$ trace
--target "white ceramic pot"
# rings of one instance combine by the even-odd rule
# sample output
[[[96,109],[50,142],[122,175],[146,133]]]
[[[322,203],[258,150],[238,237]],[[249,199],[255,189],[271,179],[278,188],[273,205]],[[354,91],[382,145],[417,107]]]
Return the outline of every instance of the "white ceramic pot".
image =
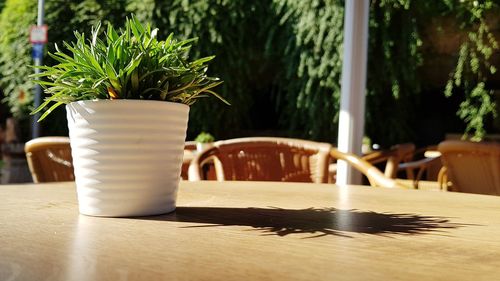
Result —
[[[98,101],[80,101],[71,103],[66,106],[68,123],[80,213],[93,216],[121,217],[155,215],[171,212],[175,209],[178,186],[188,119],[189,106],[183,104],[158,101],[128,100],[100,100]]]

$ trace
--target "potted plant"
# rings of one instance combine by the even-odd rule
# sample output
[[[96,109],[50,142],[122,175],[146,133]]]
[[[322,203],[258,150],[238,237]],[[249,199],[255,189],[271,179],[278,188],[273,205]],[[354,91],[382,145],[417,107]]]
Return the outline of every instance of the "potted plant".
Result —
[[[222,83],[218,78],[206,76],[207,64],[214,57],[208,57],[190,61],[188,55],[189,48],[195,39],[176,41],[172,34],[165,40],[157,40],[157,30],[142,24],[133,16],[126,21],[124,30],[116,30],[110,24],[100,39],[100,23],[93,27],[89,39],[83,33],[75,32],[76,41],[71,44],[64,42],[65,52],[56,46],[56,52],[49,55],[59,62],[53,66],[41,66],[43,72],[35,77],[49,96],[35,112],[48,108],[40,120],[58,106],[66,104],[67,116],[80,212],[87,215],[120,217],[154,215],[174,211],[185,140],[189,108],[198,98],[213,95],[228,103],[211,89]]]
[[[205,132],[201,132],[195,139],[197,151],[200,152],[212,146],[212,144],[214,141],[215,140],[213,136],[209,133]]]

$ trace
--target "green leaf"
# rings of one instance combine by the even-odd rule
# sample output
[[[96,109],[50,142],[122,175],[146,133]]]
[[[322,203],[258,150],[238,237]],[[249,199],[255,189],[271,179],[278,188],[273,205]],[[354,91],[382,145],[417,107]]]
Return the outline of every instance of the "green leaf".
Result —
[[[158,38],[158,29],[152,29],[149,24],[141,24],[136,17],[132,16],[126,20],[125,29],[116,29],[109,23],[101,39],[99,32],[101,24],[93,25],[91,33],[91,40],[86,40],[84,33],[74,32],[75,40],[69,43],[64,41],[62,47],[56,46],[56,52],[48,54],[58,63],[51,66],[45,66],[37,67],[44,72],[30,76],[33,81],[43,86],[48,97],[34,112],[39,112],[43,109],[49,107],[42,119],[59,106],[77,100],[103,98],[109,98],[108,90],[114,90],[119,97],[133,99],[149,99],[179,102],[191,105],[199,98],[205,97],[205,93],[215,96],[225,103],[230,104],[211,89],[222,83],[217,79],[206,75],[207,63],[214,59],[214,55],[190,61],[188,52],[196,38],[176,41],[172,33],[163,41]]]
[[[210,61],[214,59],[216,57],[214,56],[208,56],[210,57],[206,57],[193,61],[191,64],[192,67],[205,64],[205,63]]]
[[[49,108],[40,118],[37,122],[39,122],[46,118],[51,112],[61,105],[65,104],[62,102],[58,102],[56,103]]]

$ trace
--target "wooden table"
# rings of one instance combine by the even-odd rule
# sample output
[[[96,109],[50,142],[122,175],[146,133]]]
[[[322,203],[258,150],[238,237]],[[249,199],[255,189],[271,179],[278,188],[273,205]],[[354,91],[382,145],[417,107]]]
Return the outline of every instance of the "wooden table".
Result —
[[[355,186],[339,188],[334,185],[244,182],[203,182],[199,183],[181,182],[177,212],[163,216],[136,218],[101,218],[78,215],[74,183],[0,186],[0,280],[420,280],[500,280],[500,197],[466,194],[412,190],[394,190]]]

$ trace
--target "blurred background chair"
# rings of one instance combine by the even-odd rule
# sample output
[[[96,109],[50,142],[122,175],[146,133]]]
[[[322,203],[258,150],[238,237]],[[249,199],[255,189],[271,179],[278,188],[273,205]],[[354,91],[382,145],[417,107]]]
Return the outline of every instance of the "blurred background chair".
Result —
[[[341,152],[335,148],[332,148],[330,152],[331,158],[337,160],[343,160],[360,172],[367,178],[371,186],[377,187],[398,188],[407,188],[407,187],[388,177],[383,173],[376,167],[369,162],[353,154]]]
[[[328,164],[330,144],[296,139],[264,137],[249,137],[215,142],[212,147],[198,154],[192,161],[189,170],[189,179],[192,181],[204,179],[202,166],[210,161],[214,163],[216,180],[223,181],[228,180],[261,181],[308,182],[322,183],[328,181]]]
[[[25,145],[25,151],[30,171],[35,183],[66,181],[74,181],[74,176],[70,143],[68,137],[41,137],[28,141]]]
[[[183,161],[181,169],[181,177],[184,181],[188,179],[188,172],[189,166],[192,160],[197,152],[197,146],[195,141],[186,141],[185,144],[184,150]]]
[[[407,162],[411,161],[413,157],[415,150],[415,145],[412,143],[404,143],[400,144],[397,144],[386,150],[376,151],[366,154],[361,158],[375,166],[381,163],[385,164],[383,170],[386,177],[392,178],[396,178],[398,173],[400,163]]]
[[[444,170],[440,177],[441,185],[446,185],[450,191],[495,195],[500,195],[500,143],[488,142],[482,142],[478,143],[466,141],[452,140],[441,142],[438,146],[438,150],[441,154]]]
[[[272,138],[259,137],[235,139],[215,142],[213,147],[202,152],[193,159],[189,168],[189,181],[207,180],[202,167],[208,163],[212,163],[215,167],[216,180],[220,181],[231,180],[237,180],[303,182],[325,183],[332,182],[328,174],[328,168],[332,159],[338,159],[345,160],[356,169],[362,172],[368,179],[372,186],[389,187],[403,187],[387,177],[375,167],[366,161],[354,155],[340,152],[327,143],[321,143],[303,140],[282,138]]]
[[[398,169],[397,177],[400,182],[406,179],[406,184],[411,184],[414,189],[422,189],[439,190],[440,188],[437,181],[439,172],[442,168],[441,155],[437,150],[437,145],[431,145],[419,149],[415,151],[410,160],[408,157],[398,164]]]
[[[197,143],[194,141],[187,141],[186,140],[184,149],[187,150],[192,151],[196,151],[197,149]]]
[[[398,172],[403,169],[399,167],[403,163],[409,162],[412,160],[415,150],[415,145],[412,143],[401,143],[393,146],[389,149],[373,151],[361,156],[363,160],[383,171],[385,176],[392,179],[397,178]],[[329,167],[329,172],[332,183],[335,181],[336,169],[336,163],[332,162]]]

